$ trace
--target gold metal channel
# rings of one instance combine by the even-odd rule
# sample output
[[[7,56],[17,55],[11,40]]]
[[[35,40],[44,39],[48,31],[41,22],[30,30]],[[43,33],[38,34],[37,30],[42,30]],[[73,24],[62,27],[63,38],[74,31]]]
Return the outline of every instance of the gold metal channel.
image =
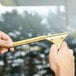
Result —
[[[59,46],[60,46],[62,42],[68,34],[66,33],[61,33],[59,34],[54,34],[50,36],[45,35],[32,38],[19,41],[14,42],[13,46],[10,46],[13,47],[14,47],[22,45],[31,43],[43,40],[47,40],[56,44]],[[9,46],[2,46],[4,47],[9,48],[11,47]]]

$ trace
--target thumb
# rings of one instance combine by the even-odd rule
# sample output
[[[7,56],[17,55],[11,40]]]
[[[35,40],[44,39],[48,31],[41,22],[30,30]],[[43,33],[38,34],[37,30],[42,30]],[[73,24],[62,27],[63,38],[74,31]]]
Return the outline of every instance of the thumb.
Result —
[[[50,54],[55,55],[57,55],[58,50],[58,46],[55,44],[54,43],[51,47],[50,52]]]

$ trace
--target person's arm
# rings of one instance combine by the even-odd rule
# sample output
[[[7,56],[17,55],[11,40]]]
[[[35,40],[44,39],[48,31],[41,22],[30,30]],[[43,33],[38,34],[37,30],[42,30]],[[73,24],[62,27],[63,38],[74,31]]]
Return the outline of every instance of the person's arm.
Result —
[[[57,48],[59,47],[55,44],[52,45],[49,55],[49,59],[50,67],[55,73],[55,76],[74,76],[74,61],[73,50],[69,49],[66,43],[67,42],[63,42],[60,48]]]
[[[7,48],[3,48],[3,46],[12,46],[13,44],[13,42],[11,38],[5,33],[1,31],[0,32],[0,54],[3,54],[9,50]],[[10,48],[10,51],[14,51],[14,48]]]

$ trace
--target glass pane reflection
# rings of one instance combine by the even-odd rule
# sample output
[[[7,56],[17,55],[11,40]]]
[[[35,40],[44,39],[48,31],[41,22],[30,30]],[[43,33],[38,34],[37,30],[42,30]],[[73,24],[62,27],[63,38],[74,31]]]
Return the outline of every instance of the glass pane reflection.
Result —
[[[67,25],[66,11],[65,6],[61,6],[61,5],[59,6],[36,6],[14,7],[10,7],[0,6],[0,30],[5,32],[9,34],[7,35],[10,35],[14,41],[25,39],[41,35],[48,34],[59,33],[63,32],[67,32],[71,35],[65,40],[67,41],[69,46],[75,50],[76,50],[75,46],[76,42],[75,36],[75,25],[73,28],[72,25]],[[13,53],[9,52],[3,55],[0,55],[0,76],[53,76],[52,70],[51,72],[50,70],[48,60],[48,56],[49,50],[51,43],[47,41],[40,41],[42,42],[38,42],[21,46],[16,47],[14,52]]]

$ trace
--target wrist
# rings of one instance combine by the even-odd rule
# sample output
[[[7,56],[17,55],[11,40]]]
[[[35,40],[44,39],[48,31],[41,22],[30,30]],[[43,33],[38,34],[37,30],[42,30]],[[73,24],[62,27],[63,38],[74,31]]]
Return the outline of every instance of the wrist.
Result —
[[[70,69],[60,68],[58,74],[59,72],[58,76],[74,76],[74,73],[71,68],[71,71]]]

